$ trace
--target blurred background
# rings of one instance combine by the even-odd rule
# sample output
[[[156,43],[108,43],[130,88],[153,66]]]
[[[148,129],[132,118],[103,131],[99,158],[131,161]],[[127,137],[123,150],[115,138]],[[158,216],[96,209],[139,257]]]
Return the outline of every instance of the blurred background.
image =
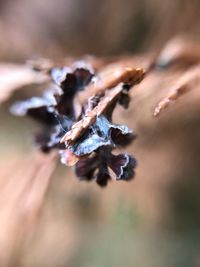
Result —
[[[0,221],[1,232],[0,237],[1,257],[13,267],[77,267],[120,266],[177,267],[200,266],[200,153],[200,108],[198,86],[157,120],[152,118],[153,107],[162,98],[184,70],[185,66],[174,73],[173,69],[157,70],[150,74],[141,85],[136,86],[132,93],[132,101],[128,110],[117,109],[114,122],[126,124],[136,132],[138,137],[127,150],[137,158],[138,162],[135,179],[129,183],[112,181],[105,189],[98,188],[94,183],[79,182],[74,175],[72,169],[57,163],[47,193],[42,200],[42,208],[37,217],[37,224],[32,228],[34,218],[21,212],[24,196],[20,190],[22,184],[26,184],[27,169],[31,171],[32,167],[40,168],[39,163],[33,163],[36,151],[33,147],[32,136],[39,126],[29,119],[13,117],[9,112],[9,107],[14,101],[27,98],[40,93],[43,87],[39,86],[28,86],[14,93],[10,99],[0,105],[0,184],[3,191],[0,201],[1,208]],[[44,57],[53,59],[71,56],[78,57],[87,54],[93,54],[99,56],[140,55],[153,52],[159,53],[170,39],[179,36],[184,36],[199,49],[200,17],[199,18],[200,0],[72,0],[0,0],[0,62],[22,63],[26,60],[37,57]],[[48,172],[51,162],[45,160],[46,168],[41,171],[40,180],[36,187],[37,193],[41,189],[40,185]],[[30,231],[19,230],[27,225]],[[11,201],[12,195],[19,191],[18,195]],[[181,45],[186,48],[184,38]],[[137,67],[141,66],[137,59]],[[29,194],[29,188],[24,191]]]
[[[199,0],[178,0],[172,1],[150,0],[127,0],[123,1],[119,0],[105,0],[97,1],[87,0],[83,1],[79,0],[60,0],[56,1],[46,0],[42,1],[36,0],[1,0],[0,5],[0,28],[1,38],[0,43],[1,49],[0,54],[2,59],[8,60],[8,58],[18,60],[39,55],[48,57],[72,55],[92,54],[99,55],[115,55],[126,52],[140,52],[155,49],[155,45],[161,46],[171,37],[179,33],[189,33],[195,35],[199,35]]]

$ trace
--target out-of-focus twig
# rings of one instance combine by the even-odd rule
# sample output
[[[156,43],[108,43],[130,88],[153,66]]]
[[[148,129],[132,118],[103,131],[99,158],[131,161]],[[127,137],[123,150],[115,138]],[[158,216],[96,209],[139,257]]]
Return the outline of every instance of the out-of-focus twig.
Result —
[[[178,65],[179,69],[181,66],[186,67],[187,67],[191,65],[196,64],[200,61],[200,47],[199,42],[195,41],[192,39],[188,37],[184,37],[178,36],[180,37],[175,37],[169,40],[164,47],[159,55],[157,59],[157,65],[160,67],[164,67],[174,65]]]
[[[168,108],[171,103],[176,100],[182,95],[187,92],[200,85],[200,65],[198,65],[194,67],[191,67],[188,71],[184,72],[176,82],[169,94],[163,99],[159,102],[155,109],[153,114],[154,116],[158,116],[164,109]]]

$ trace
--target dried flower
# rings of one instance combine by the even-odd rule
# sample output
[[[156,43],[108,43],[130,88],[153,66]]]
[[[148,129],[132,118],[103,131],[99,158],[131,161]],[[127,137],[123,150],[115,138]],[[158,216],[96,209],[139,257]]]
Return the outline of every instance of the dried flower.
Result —
[[[77,162],[75,167],[75,171],[77,176],[80,180],[87,180],[89,181],[93,179],[101,186],[105,186],[112,175],[110,169],[114,172],[113,178],[117,180],[129,180],[133,178],[134,174],[134,169],[136,166],[136,160],[131,156],[126,154],[114,155],[111,152],[111,148],[109,146],[98,149],[95,154],[88,158],[82,159]]]
[[[112,150],[118,147],[123,147],[131,142],[135,136],[127,126],[114,124],[112,122],[112,114],[114,109],[118,103],[127,108],[130,100],[128,94],[129,89],[135,84],[141,81],[145,75],[143,69],[123,68],[117,68],[113,64],[98,74],[93,70],[92,66],[84,62],[76,62],[71,67],[51,68],[50,75],[56,87],[44,93],[42,97],[34,97],[28,100],[17,103],[11,107],[11,111],[16,115],[22,116],[26,115],[30,116],[42,124],[43,130],[35,135],[35,142],[43,152],[48,152],[53,148],[59,149],[59,153],[61,158],[61,162],[67,165],[75,165],[75,173],[80,180],[94,180],[101,186],[105,186],[112,177],[117,180],[130,180],[134,175],[134,169],[136,166],[136,161],[132,156],[125,154],[113,155]]]

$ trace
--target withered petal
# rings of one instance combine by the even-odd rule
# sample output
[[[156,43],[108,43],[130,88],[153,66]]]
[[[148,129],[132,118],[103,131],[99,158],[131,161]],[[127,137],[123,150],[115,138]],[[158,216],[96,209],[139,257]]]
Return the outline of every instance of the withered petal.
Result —
[[[93,179],[94,173],[98,165],[98,160],[95,156],[93,157],[79,160],[76,164],[75,167],[75,172],[77,176],[80,180],[89,180]]]
[[[101,147],[109,146],[114,148],[117,145],[125,145],[131,142],[133,138],[133,136],[132,132],[127,126],[121,125],[116,125],[111,123],[107,120],[105,116],[99,116],[98,118],[97,116],[95,123],[89,127],[89,129],[79,138],[73,143],[67,147],[69,150],[78,156],[81,156],[89,154],[95,151]]]
[[[47,153],[48,152],[53,148],[65,149],[65,147],[61,144],[60,143],[60,136],[62,136],[63,132],[60,127],[59,125],[52,127],[45,127],[43,130],[43,131],[36,133],[34,137],[34,141],[38,148]]]
[[[67,147],[72,151],[72,152],[78,156],[86,155],[91,153],[99,148],[103,146],[113,146],[112,141],[109,137],[110,137],[109,132],[109,123],[107,119],[103,116],[99,116],[101,117],[97,117],[95,123],[91,126],[89,128],[84,134],[71,145]]]
[[[127,154],[121,154],[117,155],[113,155],[109,158],[108,163],[109,166],[115,174],[117,180],[129,180],[133,178],[134,174],[134,168],[135,168],[137,164],[135,159],[131,156]]]
[[[94,75],[94,71],[90,64],[86,64],[85,62],[81,61],[76,61],[71,67],[53,68],[51,71],[51,76],[56,85],[57,85],[63,89],[63,91],[72,86],[75,86],[75,89],[83,89],[83,87],[89,83],[91,79]]]
[[[101,164],[99,168],[99,170],[95,178],[96,183],[100,186],[103,187],[105,187],[110,179],[110,177],[107,166],[106,164]]]
[[[134,136],[133,132],[125,125],[121,125],[113,124],[104,116],[99,116],[101,117],[97,117],[96,122],[93,127],[94,129],[96,125],[96,130],[99,135],[104,137],[106,139],[111,140],[111,142],[113,145],[113,147],[117,145],[124,145],[130,143],[130,142]]]
[[[51,74],[53,81],[62,89],[62,93],[58,95],[55,95],[57,102],[56,108],[61,114],[70,116],[74,116],[75,113],[73,105],[73,101],[74,97],[77,92],[78,91],[83,90],[86,85],[88,85],[92,78],[94,74],[87,64],[82,64],[79,62],[72,67],[70,68],[71,67],[56,68],[52,69]]]
[[[10,109],[11,113],[17,116],[23,116],[28,115],[36,120],[48,125],[56,124],[56,120],[54,115],[53,112],[53,107],[52,107],[54,103],[53,98],[51,102],[51,100],[45,97],[33,97],[24,101],[17,102],[13,105],[12,105]]]
[[[49,152],[51,148],[48,145],[48,144],[50,140],[50,135],[49,131],[45,130],[46,131],[39,132],[34,135],[34,141],[37,146],[42,152],[47,153]]]
[[[54,148],[65,149],[65,145],[59,142],[64,133],[69,130],[72,124],[72,120],[65,116],[57,114],[54,114],[54,118],[56,118],[57,125],[51,125],[47,127],[44,128],[42,132],[36,134],[35,137],[35,142],[39,147],[42,151],[47,152],[52,148]]]
[[[110,126],[110,136],[113,142],[116,146],[124,146],[130,144],[135,137],[136,137],[134,133],[128,127],[124,125],[120,125],[112,124]]]
[[[89,154],[95,151],[99,148],[103,146],[111,146],[112,144],[113,143],[109,140],[108,139],[106,140],[98,135],[96,134],[89,134],[89,136],[84,139],[84,135],[83,138],[77,140],[74,144],[69,146],[68,149],[72,152],[78,156],[88,155]]]

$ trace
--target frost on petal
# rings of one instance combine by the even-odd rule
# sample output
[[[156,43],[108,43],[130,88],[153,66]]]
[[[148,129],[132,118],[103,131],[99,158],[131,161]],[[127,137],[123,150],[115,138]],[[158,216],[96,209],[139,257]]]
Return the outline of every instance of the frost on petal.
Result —
[[[110,127],[110,135],[112,140],[114,144],[120,146],[124,146],[130,144],[131,142],[135,137],[135,136],[132,131],[127,126],[123,125],[119,125],[111,124]]]
[[[64,133],[69,130],[72,124],[72,121],[68,117],[56,114],[56,116],[54,113],[54,118],[56,118],[57,125],[51,125],[47,127],[44,128],[42,132],[36,134],[34,140],[37,146],[44,152],[49,152],[51,148],[65,149],[65,145],[59,142]]]
[[[82,136],[78,138],[75,142],[68,146],[68,147],[72,152],[78,156],[81,156],[89,154],[95,151],[101,147],[109,146],[113,148],[117,145],[125,145],[131,142],[133,137],[132,131],[126,126],[120,125],[115,125],[109,122],[104,116],[99,116],[101,117],[97,117],[95,123],[90,126]]]
[[[116,156],[114,155],[112,155],[109,159],[108,165],[112,170],[115,173],[117,181],[118,180],[129,180],[133,178],[134,174],[134,169],[136,166],[136,161],[132,156],[125,154],[121,154]]]
[[[57,104],[56,109],[57,107],[58,112],[64,115],[72,116],[74,115],[73,102],[74,97],[77,92],[83,90],[86,85],[88,85],[94,75],[89,68],[84,67],[79,64],[76,68],[72,68],[66,67],[58,69],[59,68],[52,69],[51,75],[54,82],[62,89],[62,93],[59,95],[55,96],[57,100]]]
[[[78,156],[88,155],[89,154],[95,151],[99,148],[103,146],[110,146],[112,145],[111,141],[102,137],[101,137],[97,134],[91,134],[88,132],[81,138],[77,140],[75,144],[69,146],[68,149]]]
[[[12,105],[10,109],[11,113],[18,116],[23,116],[28,115],[36,120],[48,125],[56,124],[56,120],[51,108],[52,103],[53,105],[53,100],[52,102],[48,99],[41,97],[33,97],[29,99],[24,101],[18,102]]]

